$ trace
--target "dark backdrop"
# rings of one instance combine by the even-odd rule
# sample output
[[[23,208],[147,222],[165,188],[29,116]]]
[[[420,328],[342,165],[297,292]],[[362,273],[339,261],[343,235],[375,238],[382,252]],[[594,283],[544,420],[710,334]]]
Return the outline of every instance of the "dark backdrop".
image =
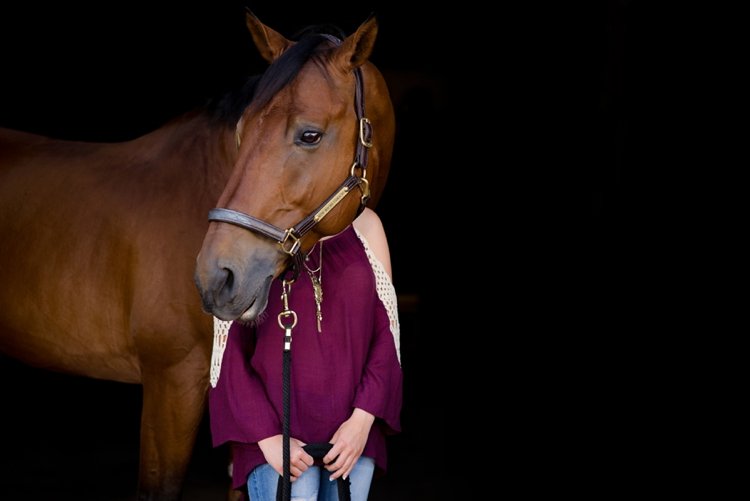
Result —
[[[136,2],[46,2],[5,3],[0,9],[0,45],[3,54],[0,87],[0,126],[72,140],[121,141],[144,134],[235,84],[241,77],[262,72],[267,65],[259,56],[246,29],[242,2]],[[436,476],[428,471],[428,451],[444,432],[443,411],[434,400],[438,390],[433,383],[438,367],[420,346],[428,335],[420,259],[434,247],[422,233],[426,191],[437,166],[434,139],[427,136],[428,127],[435,126],[446,100],[445,59],[449,57],[449,39],[438,36],[441,13],[432,11],[410,13],[391,7],[375,7],[365,4],[332,7],[331,1],[294,5],[284,2],[255,2],[251,9],[262,21],[288,37],[309,24],[331,23],[350,33],[372,14],[377,15],[380,31],[372,59],[388,78],[398,116],[398,138],[389,185],[378,208],[390,240],[397,289],[402,298],[402,352],[405,376],[404,434],[391,440],[391,473],[373,486],[373,499],[437,498]],[[97,381],[30,368],[7,358],[0,358],[0,373],[7,389],[0,430],[3,446],[0,456],[0,499],[125,499],[136,491],[140,387],[105,381]],[[226,451],[211,449],[206,418],[197,443],[185,499],[219,499],[226,488]]]
[[[333,23],[349,34],[372,13],[378,17],[380,30],[372,59],[387,77],[397,114],[397,138],[388,186],[378,208],[390,240],[395,284],[402,299],[402,353],[405,376],[404,432],[391,440],[391,472],[374,483],[372,499],[452,499],[439,465],[456,467],[458,481],[484,480],[509,467],[523,477],[549,463],[549,450],[594,387],[582,374],[581,349],[591,349],[592,337],[618,327],[612,296],[623,273],[621,250],[630,234],[627,213],[639,200],[632,173],[641,168],[644,82],[639,64],[641,20],[648,15],[624,0],[582,6],[528,2],[522,7],[495,6],[490,10],[463,3],[444,9],[427,2],[318,2],[314,3],[254,2],[249,6],[262,21],[288,37],[309,24]],[[244,23],[243,1],[135,2],[6,2],[0,9],[0,126],[74,140],[115,141],[133,138],[200,104],[246,75],[261,72],[266,66],[256,52]],[[4,499],[126,499],[135,491],[140,387],[43,372],[0,357],[0,376],[6,388],[0,459],[0,496]],[[205,423],[197,442],[185,500],[215,499],[225,486],[225,451],[212,449]]]

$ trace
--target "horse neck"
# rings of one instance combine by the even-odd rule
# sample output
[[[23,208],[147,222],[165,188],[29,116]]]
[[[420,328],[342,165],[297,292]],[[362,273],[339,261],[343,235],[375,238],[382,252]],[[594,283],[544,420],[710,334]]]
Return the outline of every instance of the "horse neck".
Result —
[[[187,165],[192,169],[200,170],[207,183],[215,184],[218,192],[222,190],[236,159],[237,151],[233,129],[203,114],[195,112],[174,119],[155,131],[146,134],[130,142],[130,146],[143,161],[156,162],[163,165],[173,165],[177,169],[185,169]]]

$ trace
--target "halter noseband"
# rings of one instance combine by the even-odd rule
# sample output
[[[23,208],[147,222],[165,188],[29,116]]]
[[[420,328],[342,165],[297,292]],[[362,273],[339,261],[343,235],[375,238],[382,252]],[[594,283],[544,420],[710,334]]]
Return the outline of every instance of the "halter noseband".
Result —
[[[215,208],[210,210],[208,216],[209,221],[217,221],[232,224],[262,235],[277,241],[282,250],[293,258],[292,270],[295,279],[298,274],[302,258],[300,250],[302,237],[306,234],[346,197],[353,188],[358,186],[362,192],[359,211],[362,211],[370,196],[369,184],[366,178],[366,172],[368,160],[368,149],[372,147],[372,128],[370,120],[365,117],[365,108],[362,70],[357,66],[354,70],[355,78],[355,94],[354,105],[359,128],[358,139],[353,163],[350,168],[349,175],[335,191],[310,214],[295,225],[284,230],[274,225],[242,212],[225,208]],[[340,40],[329,35],[322,35],[339,45]]]

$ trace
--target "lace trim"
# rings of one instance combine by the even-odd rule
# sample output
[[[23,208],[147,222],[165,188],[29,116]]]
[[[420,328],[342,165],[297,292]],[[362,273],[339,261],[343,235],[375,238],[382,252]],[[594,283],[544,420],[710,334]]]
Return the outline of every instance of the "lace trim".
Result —
[[[376,281],[376,288],[379,299],[383,304],[387,312],[390,322],[390,329],[393,336],[398,360],[401,364],[400,345],[400,325],[398,316],[397,297],[393,284],[382,263],[374,254],[370,249],[368,242],[362,234],[355,227],[355,232],[364,246],[365,251],[374,273]]]
[[[215,388],[219,378],[220,374],[223,355],[227,342],[229,329],[233,321],[223,321],[213,316],[214,331],[213,346],[212,351],[210,371],[210,383],[213,388]]]

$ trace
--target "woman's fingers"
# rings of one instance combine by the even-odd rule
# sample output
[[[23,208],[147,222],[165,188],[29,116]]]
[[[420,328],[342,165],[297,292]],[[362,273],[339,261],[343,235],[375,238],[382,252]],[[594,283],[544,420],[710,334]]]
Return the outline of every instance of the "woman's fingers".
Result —
[[[356,460],[353,456],[349,455],[345,457],[342,453],[335,462],[329,465],[326,465],[326,469],[333,474],[329,478],[329,480],[334,480],[340,477],[347,478],[351,472],[356,461]]]

